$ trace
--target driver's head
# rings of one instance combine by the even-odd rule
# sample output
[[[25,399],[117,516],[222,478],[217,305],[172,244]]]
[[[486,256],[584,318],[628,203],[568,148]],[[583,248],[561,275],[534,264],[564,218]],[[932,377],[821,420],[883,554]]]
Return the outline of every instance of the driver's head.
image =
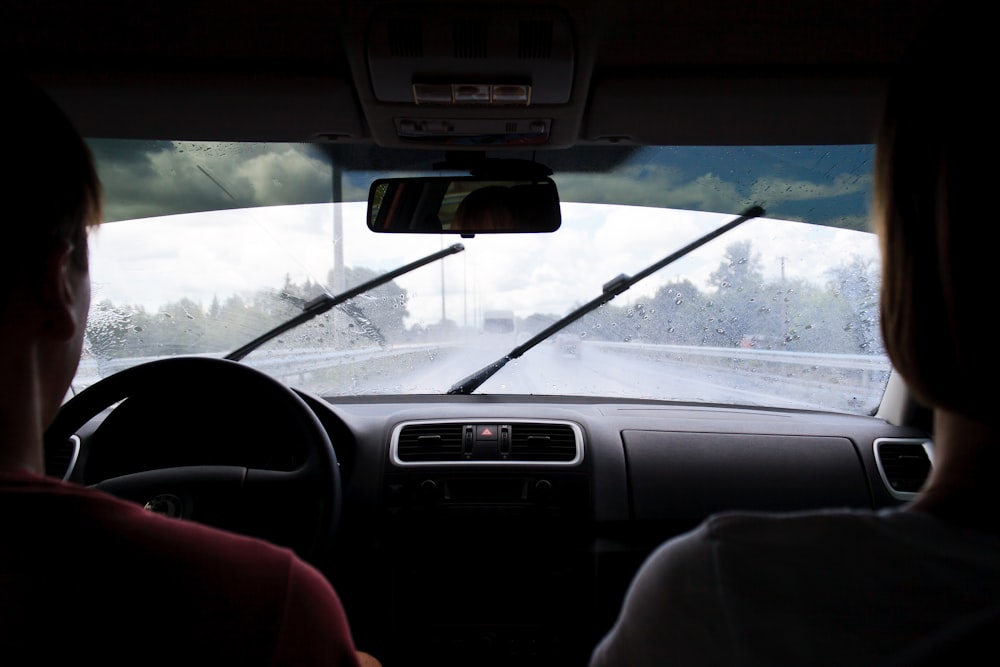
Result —
[[[15,74],[3,77],[6,96],[4,116],[8,131],[4,141],[6,158],[2,163],[2,187],[5,194],[4,209],[9,217],[4,233],[8,250],[0,265],[0,314],[7,302],[11,289],[37,283],[37,273],[44,264],[44,258],[58,245],[70,246],[71,268],[85,273],[88,269],[87,228],[100,223],[102,212],[102,190],[90,150],[60,108],[39,88],[23,77]]]
[[[502,231],[515,229],[514,213],[512,208],[510,188],[500,185],[490,185],[474,190],[463,198],[456,211],[451,229],[477,231]]]
[[[100,223],[102,215],[102,190],[90,150],[60,108],[39,88],[18,74],[0,75],[6,95],[3,114],[7,130],[4,140],[5,157],[0,168],[5,214],[4,255],[0,262],[0,343],[5,383],[37,381],[45,418],[50,420],[61,401],[78,364],[90,298],[87,236],[89,227]]]

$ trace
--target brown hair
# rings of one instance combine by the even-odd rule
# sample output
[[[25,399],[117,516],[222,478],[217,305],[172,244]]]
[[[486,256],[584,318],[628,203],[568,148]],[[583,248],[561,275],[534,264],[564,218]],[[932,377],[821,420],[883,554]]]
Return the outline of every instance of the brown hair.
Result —
[[[489,185],[473,191],[464,197],[457,208],[452,224],[452,229],[489,230],[511,230],[515,228],[510,198],[510,191],[508,187],[500,185]]]
[[[994,409],[994,392],[988,389],[998,376],[998,344],[987,325],[996,298],[998,267],[993,231],[992,193],[998,186],[990,163],[996,143],[996,124],[986,99],[971,86],[987,86],[986,76],[973,84],[970,69],[992,61],[985,54],[986,40],[958,32],[949,17],[941,16],[930,24],[930,31],[918,38],[889,85],[876,140],[874,217],[882,254],[881,325],[886,348],[894,365],[921,403],[983,418]],[[978,21],[966,16],[969,25]]]
[[[3,140],[5,151],[0,181],[5,195],[3,209],[7,218],[4,232],[6,251],[0,263],[0,307],[6,303],[11,284],[20,281],[30,284],[42,265],[42,259],[54,243],[67,242],[73,246],[72,263],[79,271],[88,269],[87,229],[100,223],[103,200],[102,190],[91,151],[61,109],[36,85],[21,75],[9,73],[3,76],[4,88],[8,93],[4,116],[11,133]]]

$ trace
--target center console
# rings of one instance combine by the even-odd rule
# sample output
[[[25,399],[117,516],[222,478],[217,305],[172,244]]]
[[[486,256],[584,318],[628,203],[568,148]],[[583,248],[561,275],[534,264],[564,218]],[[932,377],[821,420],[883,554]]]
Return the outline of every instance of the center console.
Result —
[[[590,480],[582,430],[569,421],[489,420],[407,422],[394,428],[382,491],[381,553],[390,554],[386,564],[395,596],[392,612],[393,634],[420,652],[439,656],[441,664],[487,665],[565,662],[585,664],[587,655],[572,656],[571,651],[581,651],[579,637],[593,617],[593,561],[590,550],[592,518]]]

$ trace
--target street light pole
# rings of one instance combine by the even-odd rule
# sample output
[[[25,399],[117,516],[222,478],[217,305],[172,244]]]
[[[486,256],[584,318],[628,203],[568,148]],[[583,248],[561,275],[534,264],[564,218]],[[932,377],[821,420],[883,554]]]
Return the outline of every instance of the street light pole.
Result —
[[[441,323],[443,328],[446,319],[445,302],[445,285],[444,262],[440,262],[440,269],[441,291]],[[443,250],[443,242],[444,236],[441,235],[441,247]]]
[[[342,218],[343,214],[341,202],[343,198],[343,173],[335,157],[332,161],[332,172],[333,246],[333,280],[332,291],[336,294],[344,292],[346,288],[346,282],[344,262],[343,223]],[[339,328],[337,320],[338,316],[336,308],[329,314],[332,320],[331,325],[334,348],[339,346],[338,334]]]

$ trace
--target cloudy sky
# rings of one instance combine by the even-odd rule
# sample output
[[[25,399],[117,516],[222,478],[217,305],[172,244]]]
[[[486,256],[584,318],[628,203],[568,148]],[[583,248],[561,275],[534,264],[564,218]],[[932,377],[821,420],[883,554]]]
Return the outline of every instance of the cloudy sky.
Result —
[[[728,220],[751,203],[762,203],[769,218],[812,221],[820,225],[746,223],[688,258],[661,270],[615,299],[614,304],[641,302],[665,282],[686,278],[702,286],[732,242],[749,238],[768,277],[825,281],[827,270],[856,256],[877,260],[877,247],[871,235],[842,228],[867,229],[871,147],[801,147],[781,149],[653,149],[624,156],[619,163],[555,172],[562,199],[563,226],[553,234],[480,236],[466,240],[456,236],[375,234],[365,224],[367,184],[388,171],[363,168],[379,157],[334,156],[333,162],[362,164],[341,172],[339,200],[357,200],[332,206],[331,157],[310,147],[156,142],[92,142],[106,191],[108,221],[92,237],[92,273],[95,303],[107,299],[118,305],[141,305],[151,312],[184,296],[207,307],[213,299],[277,289],[286,281],[327,283],[339,243],[346,265],[386,272],[458,242],[466,249],[396,280],[408,293],[409,323],[433,324],[443,317],[472,326],[483,308],[510,308],[521,318],[536,313],[560,315],[598,295],[603,284],[621,274],[632,276]]]
[[[417,269],[395,281],[409,292],[410,323],[434,324],[444,315],[460,324],[476,325],[475,317],[483,308],[510,308],[521,318],[536,313],[559,315],[599,295],[603,284],[621,274],[632,276],[727,221],[733,216],[641,207],[563,203],[563,226],[553,234],[480,236],[465,240],[457,236],[376,234],[367,229],[363,202],[339,206],[326,204],[244,209],[161,217],[103,225],[91,239],[94,301],[109,300],[118,305],[141,305],[150,312],[185,297],[206,307],[215,299],[277,289],[287,280],[326,284],[334,262],[335,227],[340,227],[344,264],[383,273],[426,256],[454,243],[461,243],[466,250]],[[876,259],[875,240],[862,232],[790,222],[750,221],[633,286],[613,303],[640,303],[664,283],[686,278],[704,287],[709,274],[718,267],[726,247],[736,240],[750,239],[768,278],[804,278],[823,284],[827,270],[855,255]]]

